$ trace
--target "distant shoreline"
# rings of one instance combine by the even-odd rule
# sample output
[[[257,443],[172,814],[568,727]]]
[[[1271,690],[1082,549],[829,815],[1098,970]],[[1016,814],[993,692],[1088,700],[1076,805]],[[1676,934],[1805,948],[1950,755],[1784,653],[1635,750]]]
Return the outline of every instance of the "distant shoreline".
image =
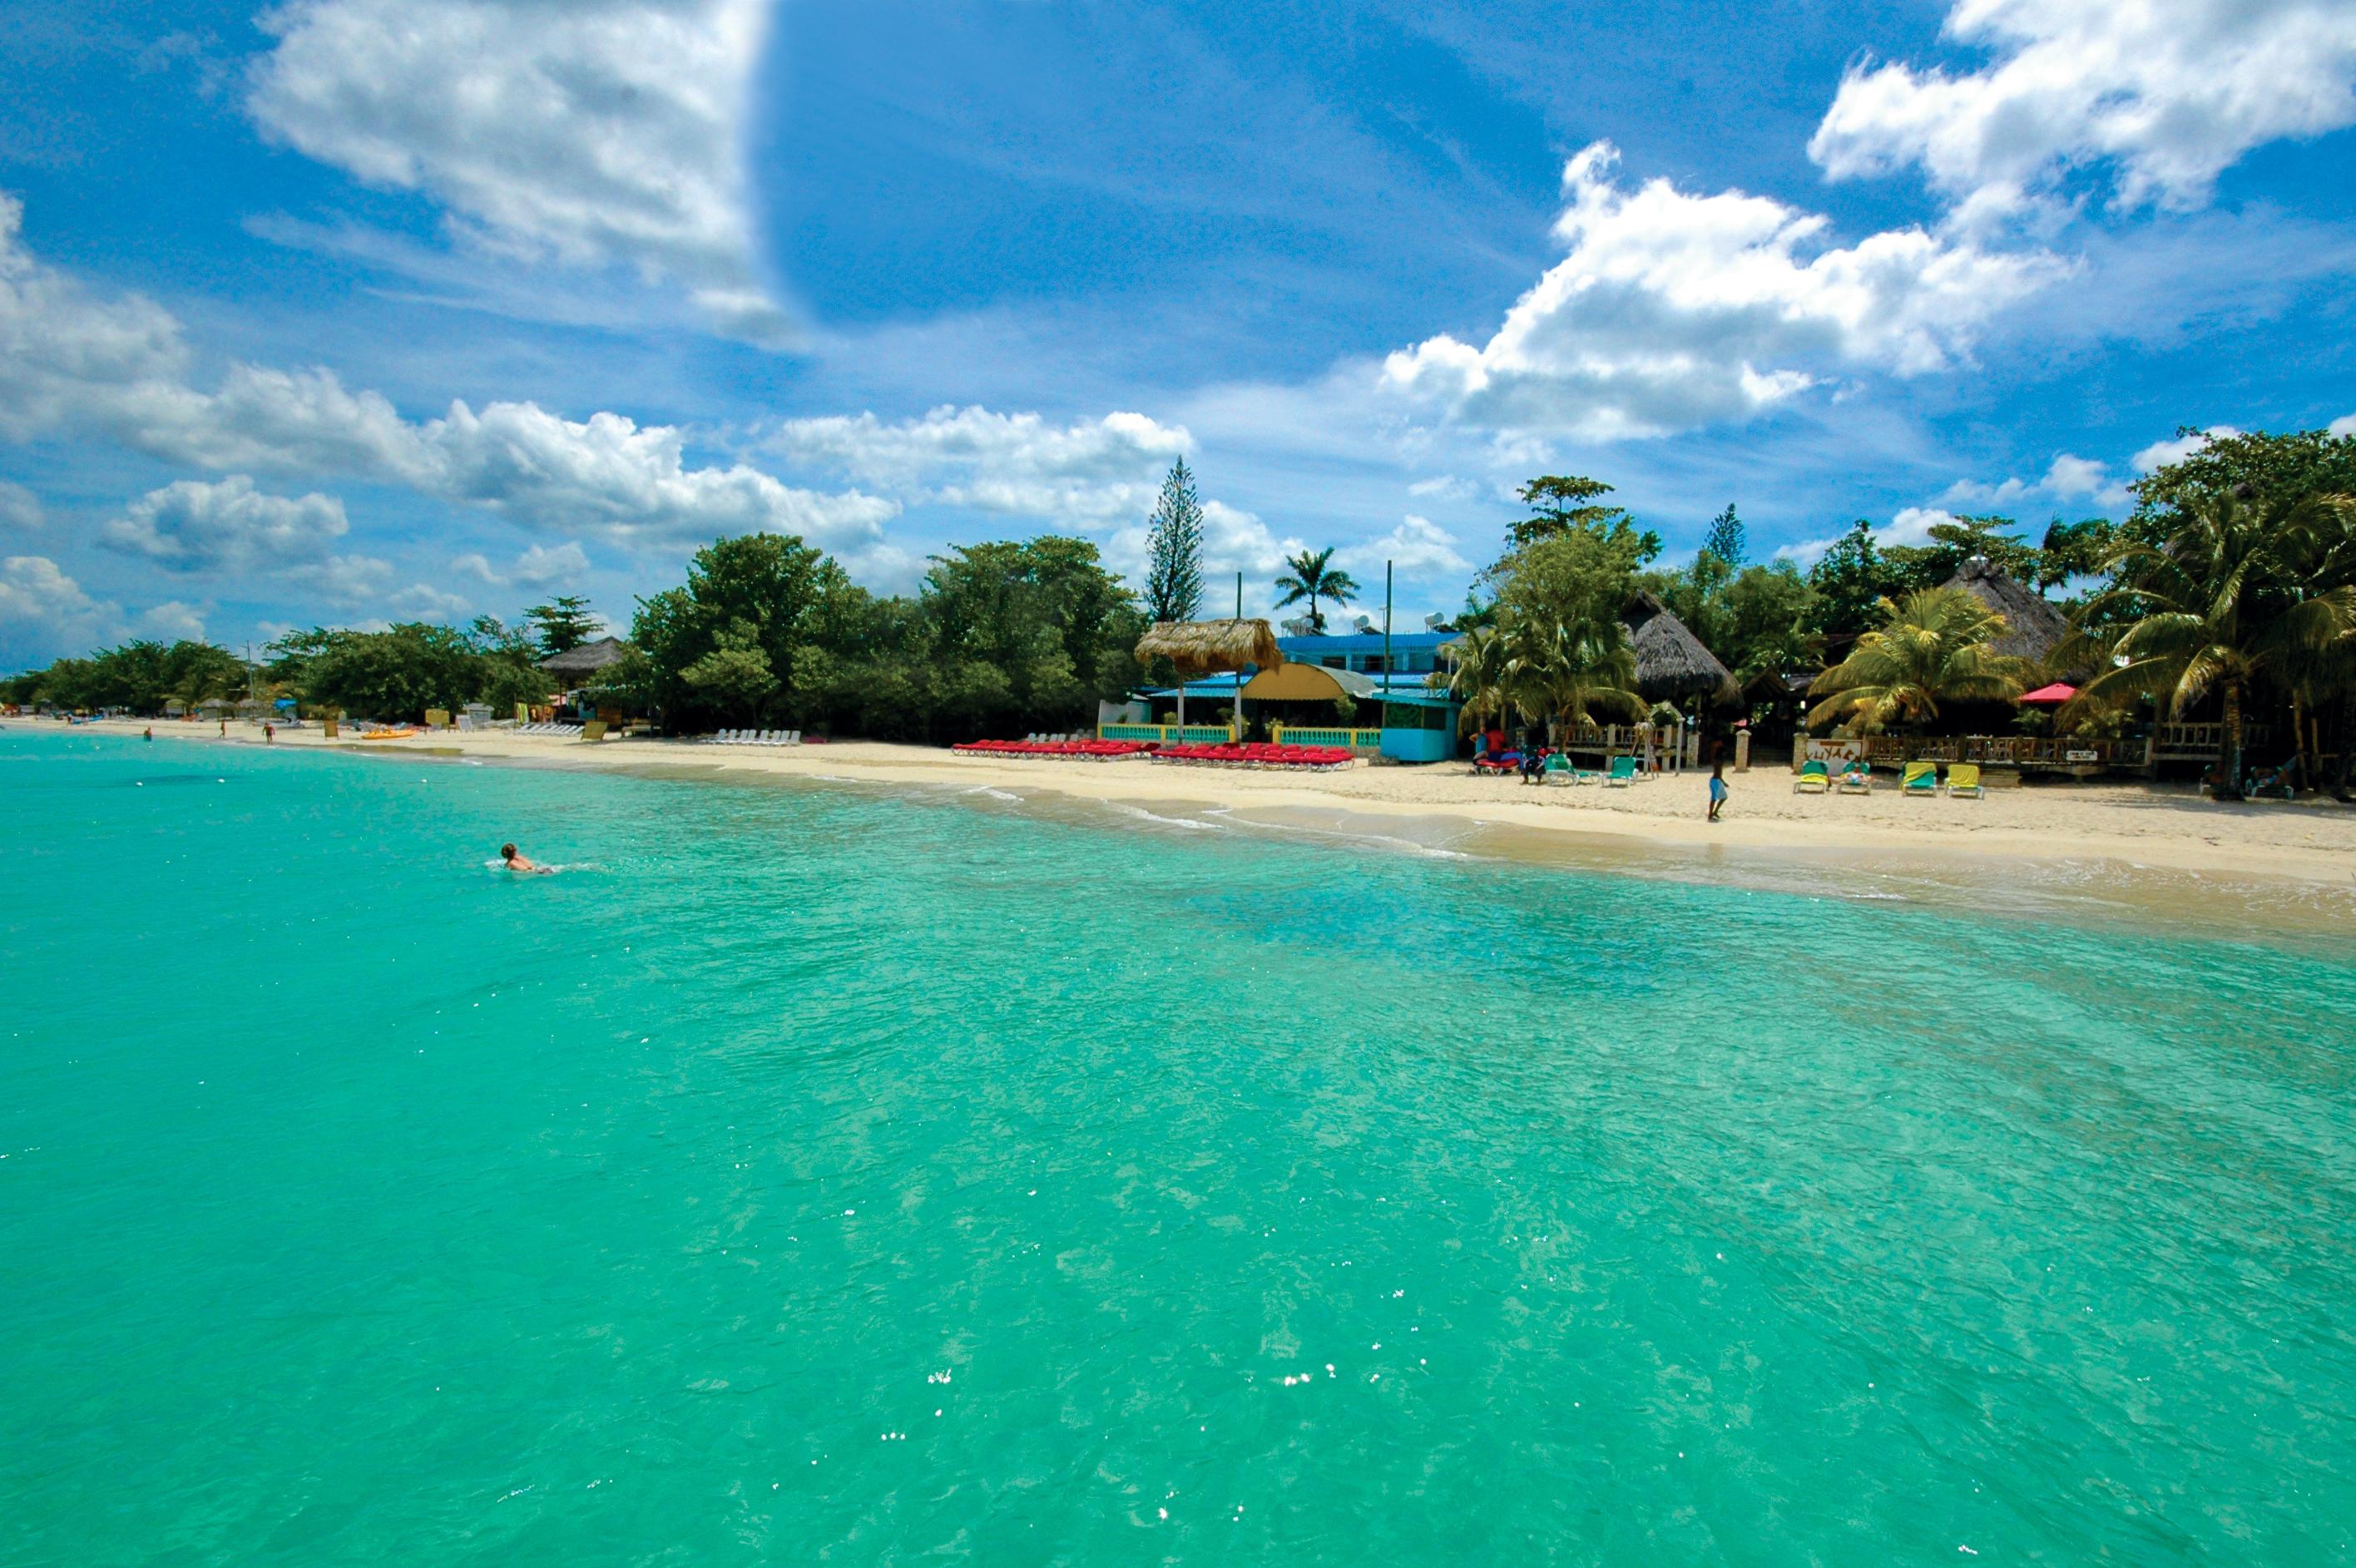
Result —
[[[1652,848],[1676,860],[1729,849],[1837,865],[1861,858],[1954,860],[1984,873],[2008,866],[2114,861],[2123,869],[2356,889],[2356,809],[2328,801],[2222,805],[2181,789],[2136,784],[2056,784],[1993,792],[1985,800],[1904,799],[1886,782],[1871,796],[1793,796],[1789,772],[1778,764],[1727,775],[1733,794],[1725,822],[1704,822],[1705,775],[1695,772],[1624,788],[1526,786],[1513,780],[1472,776],[1461,763],[1374,767],[1302,775],[1131,762],[1018,762],[965,756],[937,748],[859,741],[772,750],[641,739],[593,743],[551,736],[444,731],[398,741],[328,741],[313,728],[280,732],[277,744],[378,754],[432,755],[597,770],[683,769],[722,779],[793,778],[938,787],[978,786],[1133,805],[1171,805],[1279,818],[1303,813],[1453,823],[1482,837],[1488,852],[1542,859],[1625,859]],[[220,741],[212,724],[156,721],[158,741]],[[103,721],[75,731],[137,736],[145,726],[137,721]],[[8,728],[64,734],[57,721],[11,720]],[[232,725],[231,742],[260,743],[259,725]]]

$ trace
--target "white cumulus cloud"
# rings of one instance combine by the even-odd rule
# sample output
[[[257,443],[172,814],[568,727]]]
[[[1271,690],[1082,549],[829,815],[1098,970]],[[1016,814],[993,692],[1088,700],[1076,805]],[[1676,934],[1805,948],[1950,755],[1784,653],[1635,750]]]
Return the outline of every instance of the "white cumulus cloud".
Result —
[[[1940,507],[1910,507],[1898,510],[1887,523],[1874,526],[1869,530],[1876,547],[1919,546],[1930,543],[1932,527],[1960,522],[1957,515]],[[1801,541],[1778,548],[1773,558],[1808,566],[1822,556],[1841,536],[1835,535]]]
[[[123,613],[117,604],[94,599],[50,558],[27,555],[0,559],[0,648],[16,660],[52,655],[63,650],[83,651],[118,633]]]
[[[349,528],[341,499],[316,493],[292,498],[262,493],[248,475],[233,475],[220,482],[180,481],[147,493],[102,527],[97,539],[106,547],[189,575],[263,576],[292,584],[343,612],[369,611],[420,619],[445,620],[466,613],[466,600],[424,582],[401,585],[392,563],[371,556],[335,553]],[[153,608],[141,618],[140,627],[201,625],[201,611],[177,600]]]
[[[1414,575],[1439,572],[1462,573],[1471,571],[1471,564],[1457,550],[1458,539],[1423,516],[1408,513],[1400,523],[1385,535],[1337,550],[1336,560],[1358,575],[1362,583],[1377,588],[1379,575],[1387,560],[1400,573]]]
[[[576,582],[590,568],[589,557],[578,543],[570,541],[552,547],[533,544],[503,566],[495,566],[484,553],[467,553],[454,559],[451,568],[494,586],[514,585],[536,590]]]
[[[327,556],[349,526],[339,498],[316,493],[297,497],[275,496],[258,491],[249,475],[235,475],[217,483],[186,480],[147,493],[101,529],[100,539],[108,546],[184,571],[252,571],[313,561]]]
[[[44,510],[37,496],[26,486],[8,481],[0,481],[0,528],[27,531],[39,528],[44,523]]]
[[[2092,500],[2105,507],[2124,507],[2133,498],[2124,484],[2115,479],[2104,463],[2066,453],[2056,454],[2043,477],[2031,481],[2014,476],[1994,485],[1970,480],[1957,480],[1939,497],[1943,504],[1989,509],[2042,498],[2057,501]]]
[[[1959,73],[1868,62],[1851,69],[1810,144],[1810,155],[1834,177],[1879,175],[1919,165],[1935,187],[1957,198],[2002,209],[2080,168],[2112,165],[2118,202],[2190,208],[2206,201],[2217,175],[2255,146],[2284,137],[2312,137],[2356,123],[2356,11],[2343,0],[1956,0],[1944,25],[1945,37],[1993,56],[1984,68]]]
[[[177,600],[164,602],[149,608],[137,617],[136,629],[141,635],[161,640],[201,642],[206,639],[205,607]]]
[[[2211,439],[2227,439],[2243,433],[2230,425],[2218,425],[2201,431],[2156,442],[2137,451],[2129,461],[2138,473],[2149,475],[2160,468],[2180,461],[2207,445]]]
[[[869,548],[899,504],[853,492],[830,496],[788,486],[748,464],[697,464],[687,457],[687,432],[603,411],[573,421],[530,402],[452,403],[440,418],[412,422],[378,392],[348,389],[332,371],[230,365],[212,391],[193,383],[193,357],[176,317],[140,295],[104,297],[37,258],[21,241],[22,204],[0,195],[0,436],[21,441],[57,431],[106,435],[147,454],[219,471],[333,474],[404,486],[434,500],[488,508],[538,530],[584,533],[626,545],[673,545],[761,528],[798,532],[827,548]]]
[[[1005,414],[982,408],[942,406],[915,419],[887,421],[867,413],[787,421],[769,438],[767,445],[777,453],[885,491],[973,508],[1088,526],[1140,516],[1151,507],[1163,473],[1193,446],[1188,432],[1133,412],[1117,411],[1098,419],[1056,425],[1035,412]]]
[[[2327,428],[2327,434],[2339,438],[2356,438],[2356,412],[2352,412],[2331,421]]]
[[[1554,228],[1569,253],[1511,308],[1499,332],[1479,347],[1444,335],[1388,357],[1383,375],[1392,388],[1436,398],[1462,420],[1483,426],[1611,439],[1656,435],[1756,414],[1843,368],[1859,367],[1909,376],[1946,368],[1967,355],[1976,330],[1995,314],[2067,273],[2069,263],[2042,252],[1997,252],[1915,229],[1879,232],[1849,247],[1826,244],[1827,219],[1741,191],[1696,196],[1657,177],[1631,191],[1613,182],[1616,149],[1599,142],[1574,157],[1564,173],[1568,204]]]
[[[261,18],[277,42],[253,70],[247,108],[266,133],[373,187],[422,192],[443,207],[462,239],[509,253],[583,264],[622,264],[647,277],[677,279],[722,331],[757,342],[783,342],[790,324],[759,273],[747,202],[744,141],[751,80],[766,38],[769,0],[294,0]]]

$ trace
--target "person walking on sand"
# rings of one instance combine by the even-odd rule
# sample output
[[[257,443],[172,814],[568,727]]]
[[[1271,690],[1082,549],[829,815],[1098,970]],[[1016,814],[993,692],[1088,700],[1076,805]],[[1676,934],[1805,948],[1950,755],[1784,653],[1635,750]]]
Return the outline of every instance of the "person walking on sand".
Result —
[[[1719,822],[1721,811],[1729,795],[1729,788],[1723,779],[1723,762],[1714,762],[1708,786],[1708,804],[1707,820],[1711,823]]]
[[[265,744],[274,743],[274,724],[266,721],[264,726],[265,737]]]

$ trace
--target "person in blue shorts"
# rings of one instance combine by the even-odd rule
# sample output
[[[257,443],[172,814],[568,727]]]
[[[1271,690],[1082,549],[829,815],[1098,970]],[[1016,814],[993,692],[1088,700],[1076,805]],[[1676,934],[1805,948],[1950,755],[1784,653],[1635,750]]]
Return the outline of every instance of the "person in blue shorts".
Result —
[[[1729,788],[1723,778],[1723,763],[1714,763],[1712,773],[1708,784],[1708,805],[1707,820],[1713,823],[1720,821],[1720,813],[1729,795]]]

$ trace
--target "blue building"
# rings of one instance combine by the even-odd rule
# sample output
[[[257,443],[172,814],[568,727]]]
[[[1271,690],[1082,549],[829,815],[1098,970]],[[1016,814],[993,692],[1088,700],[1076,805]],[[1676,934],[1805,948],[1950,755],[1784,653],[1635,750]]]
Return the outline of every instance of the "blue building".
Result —
[[[1280,636],[1277,643],[1290,663],[1284,669],[1256,677],[1244,695],[1297,698],[1319,684],[1321,674],[1362,710],[1373,707],[1378,715],[1379,753],[1393,760],[1414,763],[1444,761],[1455,754],[1461,703],[1444,689],[1432,688],[1428,677],[1445,667],[1440,650],[1462,636],[1456,631],[1382,632],[1359,630],[1342,635]],[[1365,750],[1367,734],[1362,730],[1354,736],[1355,749]],[[1298,732],[1288,723],[1287,736]]]
[[[1184,686],[1190,716],[1218,713],[1238,703],[1248,718],[1302,743],[1339,745],[1403,762],[1437,762],[1454,756],[1461,704],[1452,695],[1430,684],[1428,677],[1443,667],[1440,650],[1462,635],[1454,632],[1394,633],[1387,646],[1380,632],[1278,638],[1285,665],[1200,677]],[[1156,725],[1120,725],[1119,738],[1176,739],[1166,710],[1175,706],[1178,689],[1171,687],[1142,694],[1162,710]],[[1345,723],[1339,714],[1344,704],[1352,715]],[[1194,740],[1199,720],[1185,731]]]
[[[1440,668],[1440,648],[1459,639],[1463,634],[1454,631],[1394,632],[1387,640],[1389,665],[1386,669],[1386,638],[1380,631],[1334,635],[1279,637],[1278,645],[1287,659],[1327,668],[1345,669],[1371,675],[1406,674],[1422,677]]]

